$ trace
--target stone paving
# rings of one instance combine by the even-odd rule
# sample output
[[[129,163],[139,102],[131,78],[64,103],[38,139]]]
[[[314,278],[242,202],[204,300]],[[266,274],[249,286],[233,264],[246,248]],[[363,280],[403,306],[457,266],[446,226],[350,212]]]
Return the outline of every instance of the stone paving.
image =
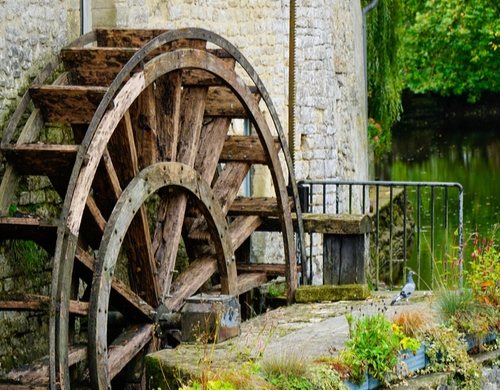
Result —
[[[198,372],[198,363],[209,356],[213,366],[226,366],[233,362],[243,355],[257,358],[262,352],[265,356],[278,355],[299,354],[310,359],[331,354],[345,347],[344,342],[348,336],[348,326],[345,314],[350,313],[355,316],[362,314],[368,315],[382,312],[390,319],[395,312],[407,304],[400,302],[393,306],[389,306],[391,301],[397,292],[375,292],[365,300],[310,303],[306,304],[297,304],[276,309],[241,323],[241,336],[216,344],[213,352],[205,351],[198,346],[183,344],[180,348],[163,350],[152,354],[148,358],[159,361],[161,368],[179,367],[182,371],[194,373]],[[415,292],[412,302],[408,305],[422,307],[423,312],[432,310],[432,295],[427,292]]]

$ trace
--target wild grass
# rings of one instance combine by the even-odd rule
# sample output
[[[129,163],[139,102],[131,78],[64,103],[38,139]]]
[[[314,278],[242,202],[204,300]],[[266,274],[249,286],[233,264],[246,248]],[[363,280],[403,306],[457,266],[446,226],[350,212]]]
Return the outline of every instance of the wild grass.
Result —
[[[407,336],[419,340],[421,340],[426,333],[437,323],[437,317],[434,311],[429,308],[423,308],[419,306],[413,306],[409,308],[402,308],[393,314],[392,318],[392,322],[400,327],[402,332]]]

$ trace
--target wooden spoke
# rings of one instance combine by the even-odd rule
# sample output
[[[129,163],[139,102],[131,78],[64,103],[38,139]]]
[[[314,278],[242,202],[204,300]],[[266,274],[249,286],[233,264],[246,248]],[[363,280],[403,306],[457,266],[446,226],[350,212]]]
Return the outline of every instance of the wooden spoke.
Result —
[[[189,266],[174,282],[171,289],[171,297],[167,298],[165,302],[166,307],[173,311],[177,311],[183,303],[184,299],[196,293],[198,290],[217,269],[217,259],[212,256],[205,256],[193,261]]]
[[[184,90],[182,96],[179,130],[179,139],[177,145],[177,153],[175,160],[191,167],[194,165],[198,148],[202,126],[203,117],[207,88],[190,87]],[[181,235],[184,216],[186,210],[187,198],[185,193],[175,191],[169,198],[169,202],[166,211],[166,223],[163,227],[163,239],[155,253],[155,259],[161,264],[158,271],[160,285],[162,288],[162,297],[169,294],[172,277],[171,271],[174,267]]]
[[[116,308],[124,313],[127,313],[131,319],[139,319],[145,321],[151,321],[153,308],[151,305],[146,302],[134,292],[124,283],[115,277],[113,277],[111,281],[111,297]],[[76,254],[76,257],[80,263],[84,268],[80,268],[81,277],[90,283],[91,283],[93,274],[95,270],[95,259],[89,254],[80,248],[78,246]]]
[[[153,324],[146,324],[148,325],[133,326],[124,331],[109,347],[108,360],[106,364],[106,370],[102,369],[99,373],[104,374],[109,370],[109,379],[107,382],[104,377],[100,377],[100,381],[98,387],[100,389],[109,388],[109,380],[113,379],[131,360],[139,351],[143,349],[153,336]]]

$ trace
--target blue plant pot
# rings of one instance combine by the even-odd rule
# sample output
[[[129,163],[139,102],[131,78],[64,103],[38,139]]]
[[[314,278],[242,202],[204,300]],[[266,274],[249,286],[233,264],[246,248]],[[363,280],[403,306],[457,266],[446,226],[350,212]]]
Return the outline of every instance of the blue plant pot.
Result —
[[[425,353],[427,346],[423,344],[414,354],[413,351],[407,349],[399,352],[399,362],[397,366],[397,376],[406,377],[412,372],[425,368],[429,363],[429,359]],[[352,390],[369,390],[377,388],[381,386],[382,382],[367,373],[365,376],[365,381],[360,385],[354,383],[348,380],[344,381],[347,387]],[[389,381],[393,377],[388,373]]]
[[[477,340],[477,338],[475,338],[468,334],[465,337],[466,341],[468,345],[467,351],[469,351],[473,349],[474,348],[479,346],[479,344],[486,344],[494,342],[497,336],[497,334],[495,333],[491,333],[485,337],[482,341],[482,342]]]

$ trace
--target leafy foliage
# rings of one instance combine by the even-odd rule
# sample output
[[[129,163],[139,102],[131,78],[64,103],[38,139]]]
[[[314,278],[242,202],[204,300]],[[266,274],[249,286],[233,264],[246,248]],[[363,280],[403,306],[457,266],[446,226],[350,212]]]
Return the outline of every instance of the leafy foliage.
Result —
[[[408,0],[403,8],[405,21],[405,27],[402,31],[404,49],[401,53],[405,67],[405,85],[415,92],[420,93],[429,91],[438,93],[444,96],[467,94],[469,102],[475,102],[480,98],[483,91],[500,92],[500,49],[500,7],[496,0],[477,0],[473,1],[453,0],[429,0],[423,4],[414,0]]]
[[[388,138],[390,147],[390,131],[393,124],[398,118],[402,110],[401,103],[401,92],[403,88],[401,68],[399,60],[399,53],[401,46],[400,34],[399,30],[401,18],[400,9],[400,0],[385,0],[378,2],[377,6],[367,14],[366,29],[367,44],[368,80],[368,115],[380,123],[381,127]],[[369,4],[372,0],[362,0],[363,7]]]
[[[343,362],[351,368],[350,380],[358,384],[362,384],[367,371],[374,377],[380,380],[386,386],[390,385],[386,374],[392,373],[394,368],[398,362],[398,353],[401,348],[417,349],[421,346],[417,341],[403,334],[400,327],[391,323],[384,315],[380,314],[355,318],[350,314],[345,315],[349,325],[350,337],[345,343],[347,348],[340,353]]]
[[[483,237],[481,243],[477,237],[474,240],[474,250],[472,254],[472,261],[469,266],[470,270],[466,273],[466,280],[468,285],[471,289],[476,299],[480,302],[497,306],[500,304],[500,287],[498,281],[500,281],[500,264],[498,260],[500,257],[497,246],[492,238],[490,241]]]
[[[369,142],[374,148],[374,152],[377,157],[379,157],[385,153],[390,151],[391,147],[391,134],[390,130],[384,130],[379,123],[375,122],[374,118],[369,118],[368,123],[368,138]]]
[[[455,372],[458,380],[462,383],[460,389],[481,389],[481,371],[480,366],[467,352],[467,344],[462,333],[459,333],[455,328],[440,324],[430,333],[427,343],[428,347],[426,352],[430,361],[430,365],[423,371],[427,373],[434,372],[443,372],[441,371]]]

